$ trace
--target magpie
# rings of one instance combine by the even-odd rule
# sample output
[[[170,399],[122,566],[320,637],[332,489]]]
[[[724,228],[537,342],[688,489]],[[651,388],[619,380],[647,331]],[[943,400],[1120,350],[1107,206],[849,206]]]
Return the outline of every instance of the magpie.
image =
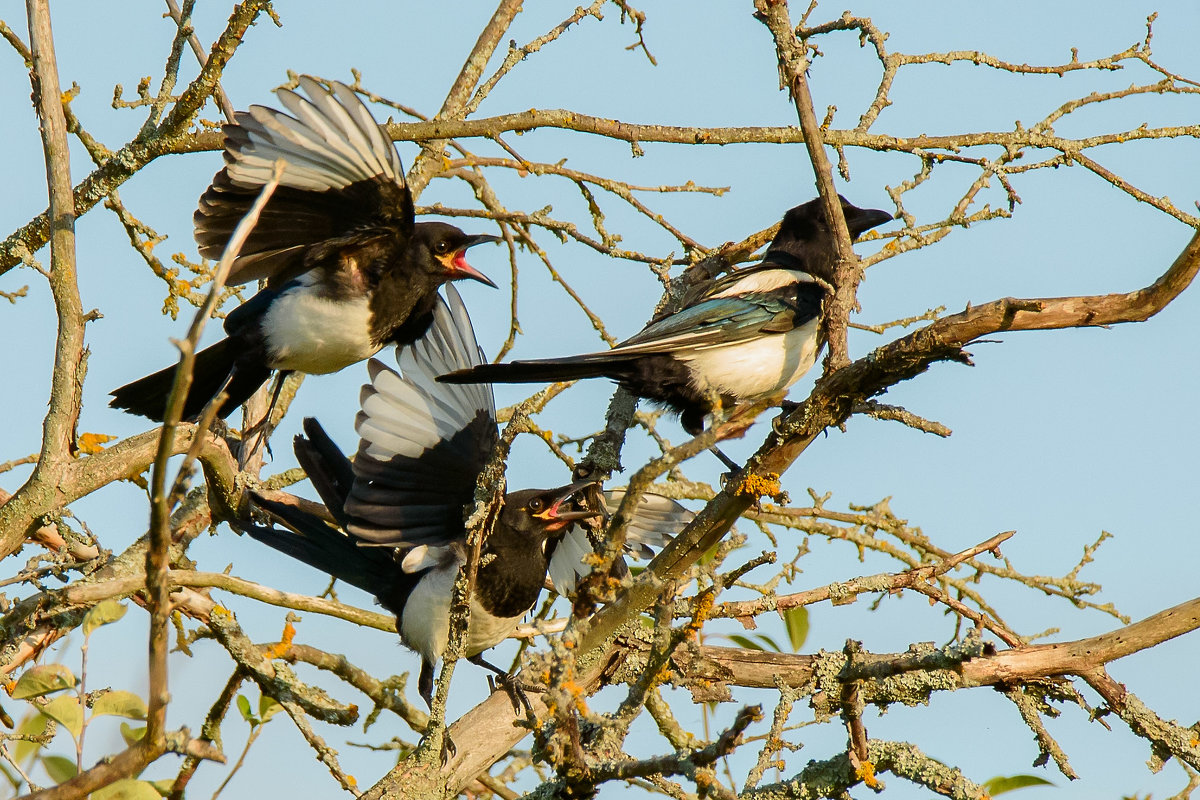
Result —
[[[409,347],[396,349],[402,375],[373,358],[369,363],[370,384],[363,386],[356,423],[361,445],[351,463],[312,418],[304,420],[304,435],[295,438],[296,455],[325,504],[333,523],[292,506],[255,495],[257,505],[290,530],[249,527],[251,537],[370,593],[397,618],[397,629],[403,643],[420,654],[422,663],[417,689],[428,704],[432,701],[433,671],[447,644],[453,584],[467,557],[463,510],[473,501],[476,483],[498,440],[494,403],[490,385],[446,386],[434,381],[441,372],[478,365],[483,360],[466,309],[453,287],[447,287],[448,302],[438,300],[430,333]],[[506,495],[493,530],[483,543],[471,607],[465,656],[510,682],[506,672],[486,662],[480,654],[506,638],[535,602],[549,572],[557,591],[566,595],[590,569],[583,561],[592,551],[585,529],[574,522],[602,514],[600,510],[586,507],[583,495],[596,482],[583,481],[552,489],[512,491]],[[643,495],[628,534],[628,543],[640,551],[659,546],[691,518],[690,512],[666,497]],[[604,503],[615,510],[621,493],[609,493]]]
[[[327,374],[368,358],[389,343],[410,343],[421,336],[431,324],[437,287],[448,280],[471,279],[496,287],[494,283],[466,262],[465,251],[476,244],[500,241],[491,235],[469,235],[449,223],[415,222],[413,202],[396,149],[353,90],[334,81],[328,89],[309,76],[299,78],[300,92],[280,88],[276,95],[289,113],[258,105],[236,114],[235,123],[224,126],[225,165],[201,197],[193,219],[201,256],[219,259],[235,229],[270,178],[277,159],[285,162],[280,183],[234,262],[227,282],[232,285],[265,279],[266,287],[225,317],[225,339],[197,353],[191,386],[182,415],[194,419],[222,389],[228,394],[217,413],[223,418],[243,403],[277,370]],[[161,422],[176,370],[169,367],[114,390],[110,405]]]
[[[453,383],[496,382],[547,382],[596,377],[609,377],[635,395],[679,412],[682,426],[691,436],[702,432],[705,418],[715,410],[714,398],[727,407],[748,404],[785,391],[811,368],[824,344],[819,322],[837,252],[818,198],[789,210],[761,262],[701,284],[684,297],[682,309],[656,318],[640,332],[609,350],[568,357],[481,365],[438,376],[439,381]],[[839,195],[851,238],[894,218],[889,212],[857,208]],[[739,466],[718,453],[731,469]]]

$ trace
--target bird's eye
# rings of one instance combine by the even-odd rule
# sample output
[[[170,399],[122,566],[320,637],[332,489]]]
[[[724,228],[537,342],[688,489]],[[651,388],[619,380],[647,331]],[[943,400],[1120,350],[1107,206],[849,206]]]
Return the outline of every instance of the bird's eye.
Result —
[[[444,240],[442,240],[435,243],[434,247],[435,253],[441,255],[450,251],[450,243]]]
[[[540,512],[544,507],[544,503],[542,499],[538,498],[532,498],[528,504],[528,508],[531,512],[536,513]]]

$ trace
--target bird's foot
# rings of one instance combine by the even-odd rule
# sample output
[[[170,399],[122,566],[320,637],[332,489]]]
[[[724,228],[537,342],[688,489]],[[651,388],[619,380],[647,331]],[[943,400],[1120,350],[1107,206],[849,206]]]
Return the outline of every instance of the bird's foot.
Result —
[[[772,429],[776,434],[780,434],[783,421],[789,414],[799,408],[800,404],[793,401],[784,400],[779,403],[781,414],[772,420]]]
[[[443,728],[441,732],[440,761],[440,765],[444,767],[457,755],[457,748],[452,739],[448,729]],[[428,746],[428,741],[433,735],[427,732],[422,738],[418,744],[418,750]]]
[[[742,471],[744,465],[739,463],[726,454],[717,446],[714,445],[708,449],[723,463],[723,465],[730,471],[722,475],[722,483],[726,482],[729,478],[737,473]]]
[[[513,705],[514,713],[519,715],[523,714],[528,717],[534,717],[531,704],[522,684],[516,676],[509,674],[498,674],[493,679],[492,675],[487,676],[490,690],[494,692],[498,686],[504,689]]]

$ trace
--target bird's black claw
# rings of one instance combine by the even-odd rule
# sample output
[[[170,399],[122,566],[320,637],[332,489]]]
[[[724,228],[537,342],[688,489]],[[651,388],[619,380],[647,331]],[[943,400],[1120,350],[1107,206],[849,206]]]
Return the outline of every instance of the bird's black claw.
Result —
[[[440,765],[444,767],[457,755],[457,748],[450,735],[448,729],[443,729],[441,738],[440,759]],[[418,749],[424,747],[431,734],[426,733],[422,738],[418,744]]]
[[[783,420],[792,412],[798,408],[800,404],[793,401],[784,400],[779,403],[781,414],[772,420],[772,429],[776,434],[780,434]]]
[[[488,676],[489,687],[494,692],[498,685],[507,693],[511,702],[515,713],[519,715],[523,714],[529,717],[533,716],[532,706],[525,691],[517,677],[512,675],[503,675],[493,680],[492,676]]]

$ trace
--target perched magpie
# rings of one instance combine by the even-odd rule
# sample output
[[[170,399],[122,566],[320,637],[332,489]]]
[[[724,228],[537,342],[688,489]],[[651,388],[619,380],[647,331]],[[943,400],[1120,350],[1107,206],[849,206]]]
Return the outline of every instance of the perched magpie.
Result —
[[[463,508],[473,501],[477,478],[498,439],[491,386],[448,387],[435,382],[437,374],[483,361],[465,308],[454,287],[447,287],[449,303],[438,301],[429,333],[410,347],[396,349],[403,376],[373,358],[369,363],[371,383],[363,387],[356,427],[362,441],[352,464],[312,418],[304,421],[305,436],[296,437],[295,452],[338,527],[289,505],[256,496],[257,504],[292,531],[250,527],[251,537],[375,595],[382,605],[395,614],[402,642],[422,655],[418,689],[428,703],[432,699],[433,669],[447,645],[453,584],[466,556]],[[524,490],[507,493],[493,531],[484,542],[471,607],[466,647],[467,659],[508,679],[507,673],[483,660],[481,653],[504,639],[534,604],[549,572],[557,590],[566,594],[589,569],[582,559],[592,552],[585,530],[572,522],[601,514],[599,509],[581,508],[582,490],[594,484],[586,481],[548,490]],[[647,494],[639,504],[627,538],[634,547],[660,546],[691,517],[690,512],[666,498]],[[613,493],[605,501],[614,508],[621,496]]]
[[[455,226],[437,222],[415,223],[413,203],[397,151],[353,90],[335,81],[329,90],[310,77],[300,77],[301,93],[281,88],[276,95],[290,114],[258,105],[236,115],[236,123],[224,126],[226,164],[200,199],[193,223],[201,256],[219,259],[236,227],[271,176],[276,159],[285,161],[281,181],[231,268],[228,284],[264,279],[268,286],[228,315],[224,324],[227,338],[197,354],[192,383],[182,417],[194,418],[222,388],[229,394],[217,413],[223,418],[246,401],[274,370],[327,374],[374,355],[387,343],[409,343],[420,337],[430,325],[438,285],[467,277],[494,287],[494,283],[467,263],[464,251],[478,243],[499,241],[495,236],[466,234]],[[111,406],[161,421],[176,369],[169,367],[114,390]]]
[[[785,391],[811,368],[824,344],[820,330],[821,310],[837,253],[818,198],[789,210],[761,262],[703,284],[686,296],[681,310],[655,319],[640,332],[607,351],[560,358],[483,365],[438,376],[439,381],[453,383],[496,382],[544,382],[608,376],[637,396],[666,406],[679,413],[684,429],[694,436],[703,430],[705,417],[714,411],[713,397],[726,406],[750,403]],[[840,197],[852,239],[894,217],[885,211],[859,209]]]

